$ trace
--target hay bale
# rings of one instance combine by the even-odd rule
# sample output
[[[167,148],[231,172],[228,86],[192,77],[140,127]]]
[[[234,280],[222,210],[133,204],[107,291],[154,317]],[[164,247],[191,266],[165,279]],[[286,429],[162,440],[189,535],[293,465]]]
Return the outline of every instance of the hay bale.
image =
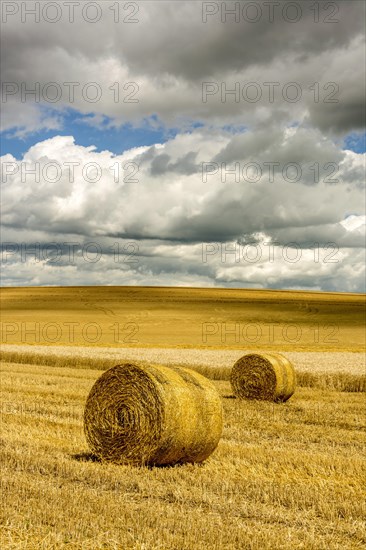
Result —
[[[171,368],[160,366],[140,366],[128,363],[113,367],[103,373],[93,386],[87,399],[84,414],[84,429],[87,441],[92,451],[101,459],[121,464],[153,464],[157,465],[204,461],[217,447],[222,431],[222,404],[219,394],[211,382],[199,374],[184,368]]]
[[[230,379],[232,388],[236,397],[243,398],[283,402],[287,400],[293,395],[296,385],[296,377],[294,369],[289,360],[280,354],[272,353],[264,354],[248,354],[240,358],[233,366]]]

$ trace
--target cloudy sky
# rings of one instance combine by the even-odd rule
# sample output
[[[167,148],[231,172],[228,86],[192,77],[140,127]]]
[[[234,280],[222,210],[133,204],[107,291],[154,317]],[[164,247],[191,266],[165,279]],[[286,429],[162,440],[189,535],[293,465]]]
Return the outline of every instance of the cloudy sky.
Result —
[[[311,2],[214,2],[161,0],[81,2],[1,2],[2,113],[1,117],[2,285],[154,285],[306,289],[354,292],[365,292],[364,252],[365,236],[365,53],[364,34],[365,5],[363,1]]]

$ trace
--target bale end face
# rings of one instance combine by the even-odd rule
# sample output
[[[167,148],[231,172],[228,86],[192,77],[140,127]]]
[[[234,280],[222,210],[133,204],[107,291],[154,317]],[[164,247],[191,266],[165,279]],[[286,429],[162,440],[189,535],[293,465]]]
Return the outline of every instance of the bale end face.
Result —
[[[232,388],[235,395],[240,398],[275,401],[276,402],[283,402],[289,399],[293,395],[296,385],[296,378],[294,369],[291,363],[281,354],[248,354],[240,358],[234,365],[232,370],[230,379]]]
[[[92,451],[101,459],[120,464],[153,464],[157,465],[190,462],[200,462],[206,459],[217,446],[222,432],[222,406],[220,396],[211,382],[195,372],[184,369],[173,369],[165,367],[144,367],[130,364],[116,365],[104,373],[95,383],[87,399],[84,414],[84,430],[87,441]]]

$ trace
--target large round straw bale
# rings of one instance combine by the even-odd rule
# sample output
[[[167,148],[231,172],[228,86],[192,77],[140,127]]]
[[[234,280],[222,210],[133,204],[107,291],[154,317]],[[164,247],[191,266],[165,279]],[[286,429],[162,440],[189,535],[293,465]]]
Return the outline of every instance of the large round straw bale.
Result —
[[[277,401],[283,402],[287,400],[293,395],[296,385],[296,377],[294,369],[289,360],[280,354],[272,353],[264,354],[247,354],[240,358],[233,366],[230,379],[233,391],[236,396],[242,398]]]
[[[153,464],[158,465],[191,462],[201,462],[209,456],[217,446],[222,433],[222,404],[219,394],[211,382],[198,373],[182,368],[171,368],[160,366],[140,366],[133,364],[122,364],[111,368],[101,375],[92,388],[86,402],[84,414],[84,429],[87,441],[91,449],[100,459],[121,464]]]

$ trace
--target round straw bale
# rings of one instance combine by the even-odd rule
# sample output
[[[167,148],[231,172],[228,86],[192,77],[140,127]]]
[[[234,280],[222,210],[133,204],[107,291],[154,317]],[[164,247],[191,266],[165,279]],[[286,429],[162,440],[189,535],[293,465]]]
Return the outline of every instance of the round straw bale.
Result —
[[[219,394],[211,382],[198,373],[182,368],[171,368],[160,366],[140,366],[128,363],[113,367],[102,374],[92,388],[86,402],[84,414],[84,429],[87,441],[91,449],[100,459],[120,464],[151,464],[159,465],[189,462],[202,462],[212,453],[217,446],[222,433],[222,404]]]
[[[237,397],[242,398],[283,402],[287,400],[293,395],[296,385],[296,377],[294,369],[288,359],[281,355],[276,353],[268,353],[264,354],[247,354],[240,358],[233,366],[230,379],[232,388],[234,393]]]

